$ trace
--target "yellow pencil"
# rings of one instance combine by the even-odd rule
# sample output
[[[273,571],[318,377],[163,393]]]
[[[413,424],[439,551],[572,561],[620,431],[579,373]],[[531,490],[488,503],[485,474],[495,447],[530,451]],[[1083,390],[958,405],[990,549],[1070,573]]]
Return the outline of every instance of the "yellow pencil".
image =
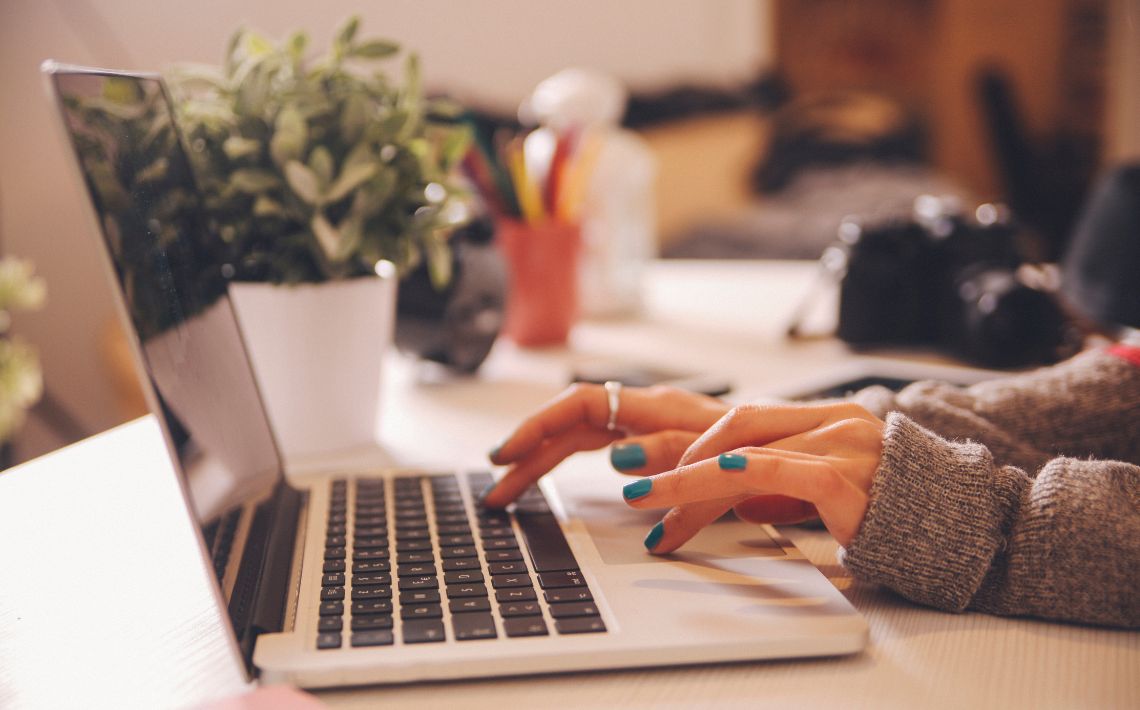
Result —
[[[545,218],[539,189],[528,176],[521,138],[515,138],[508,145],[508,165],[515,188],[523,218],[528,222],[534,224],[541,222]]]
[[[557,216],[564,221],[575,221],[579,216],[593,171],[601,151],[603,141],[601,132],[594,130],[582,135],[581,145],[564,170],[563,184],[555,208]]]

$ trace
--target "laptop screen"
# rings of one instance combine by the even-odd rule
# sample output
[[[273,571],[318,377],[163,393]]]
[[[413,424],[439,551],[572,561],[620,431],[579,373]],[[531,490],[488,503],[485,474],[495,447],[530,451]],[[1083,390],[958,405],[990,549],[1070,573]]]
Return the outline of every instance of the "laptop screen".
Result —
[[[63,111],[66,128],[92,202],[148,378],[179,463],[192,506],[209,541],[216,535],[219,517],[272,489],[281,478],[281,463],[227,293],[226,245],[207,229],[198,192],[174,122],[170,102],[160,78],[81,70],[54,70],[50,75]]]

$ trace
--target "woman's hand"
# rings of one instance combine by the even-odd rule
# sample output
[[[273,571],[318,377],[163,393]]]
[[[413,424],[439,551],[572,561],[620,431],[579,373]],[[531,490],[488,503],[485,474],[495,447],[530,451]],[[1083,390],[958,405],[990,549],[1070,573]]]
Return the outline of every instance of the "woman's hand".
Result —
[[[786,522],[817,514],[841,545],[847,545],[855,536],[866,513],[872,480],[880,462],[884,423],[862,407],[849,403],[824,404],[750,405],[733,408],[694,442],[681,458],[678,468],[628,484],[622,492],[629,505],[638,508],[672,508],[651,531],[644,544],[654,553],[668,553],[678,548],[704,527],[735,506],[739,516],[755,522]]]
[[[601,385],[580,383],[571,386],[525,421],[490,454],[492,463],[510,466],[503,478],[482,499],[488,507],[504,507],[565,458],[578,451],[595,450],[618,441],[611,452],[611,460],[617,470],[635,475],[646,476],[675,468],[682,455],[706,429],[729,411],[729,405],[717,399],[665,386],[642,388],[626,387],[621,390],[615,431],[607,430],[609,411],[606,391]]]

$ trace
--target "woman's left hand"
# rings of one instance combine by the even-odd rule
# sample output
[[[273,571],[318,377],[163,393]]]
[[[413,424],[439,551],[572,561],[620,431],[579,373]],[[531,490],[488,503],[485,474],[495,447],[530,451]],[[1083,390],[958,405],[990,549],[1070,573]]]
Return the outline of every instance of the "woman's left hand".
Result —
[[[623,492],[628,504],[637,508],[672,508],[646,538],[646,545],[653,553],[666,553],[677,549],[701,529],[734,507],[739,516],[754,522],[789,522],[818,515],[840,544],[846,545],[854,538],[867,511],[870,488],[881,457],[884,423],[865,409],[852,403],[749,405],[733,408],[691,445],[675,469],[630,483]]]

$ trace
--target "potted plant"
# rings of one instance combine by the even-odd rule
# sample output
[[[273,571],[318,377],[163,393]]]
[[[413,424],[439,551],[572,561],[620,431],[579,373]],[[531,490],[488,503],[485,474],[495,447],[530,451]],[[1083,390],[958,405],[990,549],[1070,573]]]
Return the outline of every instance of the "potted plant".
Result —
[[[8,257],[0,260],[0,468],[8,466],[7,444],[23,423],[27,410],[39,400],[43,390],[42,374],[36,351],[23,340],[10,334],[11,312],[17,310],[33,310],[42,307],[46,293],[44,281],[34,276],[31,262]]]
[[[177,113],[212,229],[228,255],[230,290],[278,436],[287,453],[301,453],[341,447],[375,438],[381,356],[392,336],[396,278],[425,262],[434,284],[445,285],[452,262],[447,235],[467,218],[462,194],[451,176],[468,145],[468,132],[453,121],[454,107],[422,96],[417,56],[405,55],[399,81],[385,70],[401,51],[393,41],[357,37],[359,20],[353,17],[338,31],[325,54],[310,56],[306,33],[297,32],[277,44],[252,31],[239,30],[230,41],[222,67],[183,66],[168,74]]]

